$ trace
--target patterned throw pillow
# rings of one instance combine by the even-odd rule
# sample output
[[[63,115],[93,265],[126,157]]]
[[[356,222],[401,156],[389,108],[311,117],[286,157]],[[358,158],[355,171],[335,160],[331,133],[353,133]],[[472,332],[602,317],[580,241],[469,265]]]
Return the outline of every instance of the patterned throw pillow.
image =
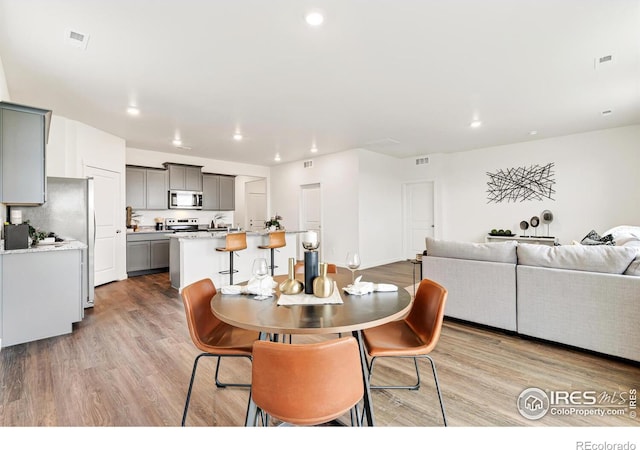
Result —
[[[586,245],[616,245],[612,235],[608,234],[604,236],[600,236],[595,230],[592,230],[582,239],[581,244]]]

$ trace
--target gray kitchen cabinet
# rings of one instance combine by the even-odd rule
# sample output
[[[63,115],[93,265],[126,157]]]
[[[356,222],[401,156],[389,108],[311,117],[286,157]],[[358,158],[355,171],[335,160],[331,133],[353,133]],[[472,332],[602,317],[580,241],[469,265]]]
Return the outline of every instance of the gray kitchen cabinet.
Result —
[[[0,203],[11,204],[43,204],[46,200],[45,150],[51,115],[51,111],[4,102],[0,102]]]
[[[220,176],[212,174],[203,174],[203,197],[202,195],[203,210],[209,210],[216,211],[220,210]]]
[[[164,240],[150,241],[150,269],[160,269],[169,267],[169,238]]]
[[[235,209],[235,177],[231,176],[226,176],[222,175],[224,176],[220,176],[220,210],[225,211],[231,211]]]
[[[146,169],[142,168],[126,166],[126,200],[127,206],[131,206],[134,210],[141,209],[146,209]]]
[[[29,342],[72,332],[72,324],[81,321],[83,316],[82,281],[82,250],[70,250],[31,252],[2,255],[1,290],[0,298],[2,314],[2,324],[0,328],[3,347]]]
[[[126,249],[127,250],[126,261],[127,273],[145,270],[150,270],[150,241],[143,241],[141,242],[127,242]]]
[[[163,169],[148,168],[132,166],[126,166],[126,196],[127,206],[131,206],[135,210],[162,210],[167,209],[168,205],[167,171]]]
[[[169,239],[165,233],[138,233],[127,233],[127,246],[126,265],[128,277],[157,272],[169,269]]]
[[[162,169],[146,169],[146,209],[153,210],[164,210],[168,208],[168,198],[167,175],[167,171]]]
[[[203,210],[226,211],[231,211],[235,209],[235,176],[212,174],[205,173],[203,176]]]
[[[169,190],[181,190],[202,191],[203,187],[202,176],[202,166],[197,166],[169,163],[164,163],[164,165],[167,169],[169,173]]]

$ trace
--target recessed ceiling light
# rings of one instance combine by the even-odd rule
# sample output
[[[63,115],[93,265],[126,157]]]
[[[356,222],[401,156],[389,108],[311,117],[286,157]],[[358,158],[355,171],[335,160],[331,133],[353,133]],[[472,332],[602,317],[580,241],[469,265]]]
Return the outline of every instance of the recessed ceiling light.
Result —
[[[127,113],[130,115],[134,116],[138,116],[140,113],[140,111],[137,107],[133,106],[129,106],[127,109]]]
[[[276,153],[275,158],[274,156],[274,161],[278,162],[279,161],[281,160],[279,153]]]
[[[316,11],[308,13],[305,17],[305,19],[308,25],[315,27],[319,26],[323,23],[324,19],[323,15],[319,12]]]
[[[317,147],[315,146],[313,146],[310,150],[311,153],[317,153],[318,151]]]
[[[471,128],[479,128],[482,124],[483,123],[479,120],[475,120],[471,122],[470,125]]]
[[[241,141],[243,138],[242,134],[238,133],[235,133],[233,137],[234,140],[237,141]]]
[[[529,132],[529,136],[530,135],[532,136],[537,135],[538,132],[535,130],[533,130]]]
[[[177,146],[182,146],[182,142],[180,138],[175,138],[172,142],[174,146],[179,147]]]

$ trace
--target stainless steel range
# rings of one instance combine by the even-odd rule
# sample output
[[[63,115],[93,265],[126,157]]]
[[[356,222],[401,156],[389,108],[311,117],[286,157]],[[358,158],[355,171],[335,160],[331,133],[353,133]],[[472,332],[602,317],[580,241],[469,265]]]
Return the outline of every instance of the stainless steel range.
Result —
[[[167,218],[165,221],[165,228],[167,231],[182,232],[187,232],[198,231],[199,228],[198,223],[198,219],[194,218],[186,218],[182,219],[172,218]]]

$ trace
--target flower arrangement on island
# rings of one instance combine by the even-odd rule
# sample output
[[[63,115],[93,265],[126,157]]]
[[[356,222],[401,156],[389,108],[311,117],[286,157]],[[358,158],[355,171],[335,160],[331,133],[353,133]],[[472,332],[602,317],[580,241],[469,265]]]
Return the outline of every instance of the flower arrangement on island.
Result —
[[[273,217],[265,221],[265,228],[269,229],[278,230],[283,229],[283,227],[280,222],[281,221],[283,220],[282,216],[281,216],[277,214]]]

